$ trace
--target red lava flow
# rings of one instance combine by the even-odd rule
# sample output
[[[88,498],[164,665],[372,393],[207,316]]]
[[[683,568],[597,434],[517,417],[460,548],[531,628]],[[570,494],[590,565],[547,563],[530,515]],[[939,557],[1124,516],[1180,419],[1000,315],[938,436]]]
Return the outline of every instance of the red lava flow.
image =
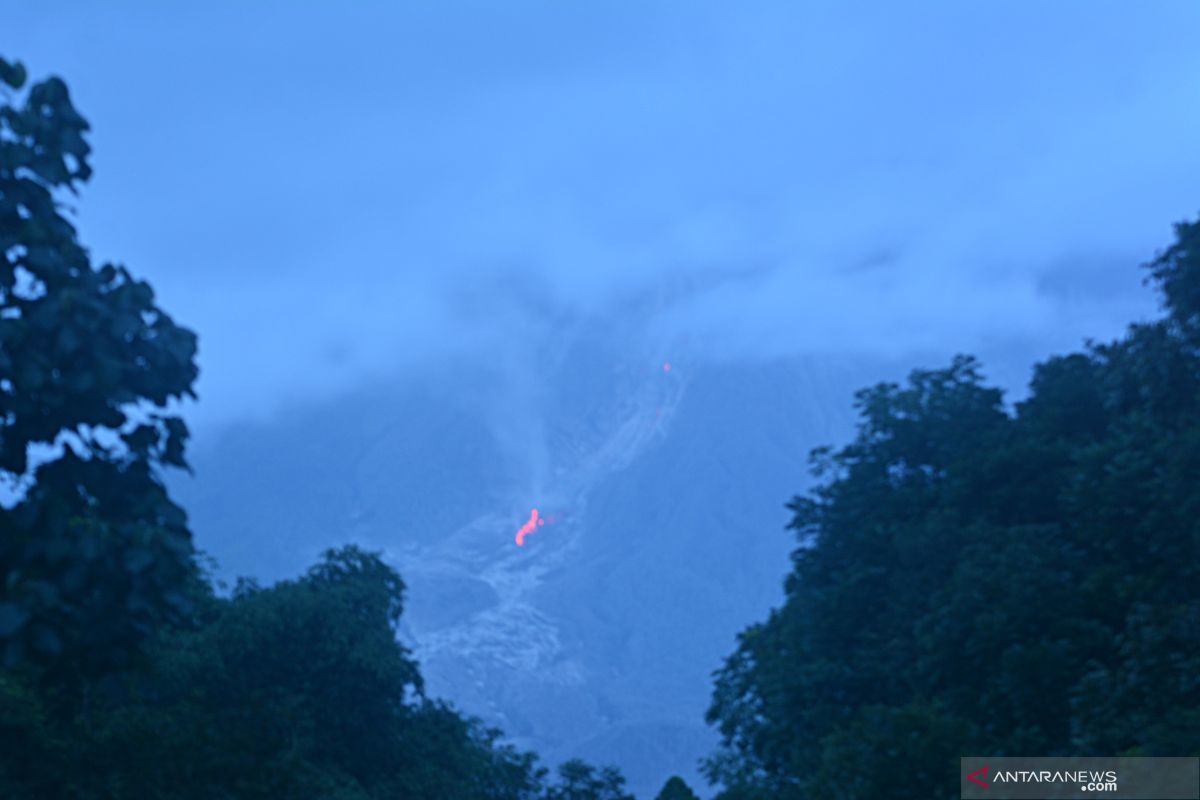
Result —
[[[515,539],[517,546],[523,546],[525,537],[535,532],[537,527],[546,524],[546,519],[539,516],[539,511],[535,508],[531,510],[530,518],[521,526],[516,535]]]

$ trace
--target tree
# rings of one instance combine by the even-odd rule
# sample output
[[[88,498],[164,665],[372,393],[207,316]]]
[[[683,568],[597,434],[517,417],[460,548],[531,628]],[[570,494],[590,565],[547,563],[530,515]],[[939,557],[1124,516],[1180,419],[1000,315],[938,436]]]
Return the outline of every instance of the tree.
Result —
[[[560,765],[558,772],[558,783],[548,788],[545,795],[546,800],[634,800],[633,796],[624,791],[625,779],[614,767],[605,767],[598,769],[578,759],[572,759]]]
[[[1200,753],[1200,596],[1200,489],[1200,357],[1195,286],[1200,285],[1200,226],[1177,225],[1177,241],[1150,265],[1152,280],[1163,290],[1166,318],[1133,327],[1117,342],[1049,360],[1035,368],[1028,398],[1008,412],[998,390],[986,386],[973,359],[959,357],[946,370],[916,370],[905,386],[885,384],[858,393],[860,424],[855,440],[841,449],[814,452],[817,489],[790,504],[798,540],[784,604],[740,636],[737,648],[719,672],[709,713],[724,742],[705,768],[729,798],[952,797],[957,794],[956,757],[969,753],[1055,755],[1109,753],[1184,755]],[[907,775],[902,786],[880,776]]]
[[[425,696],[416,663],[395,637],[405,589],[399,575],[376,556],[351,547],[329,552],[305,576],[264,589],[244,581],[228,600],[210,596],[197,610],[196,626],[161,630],[145,647],[140,666],[92,684],[90,702],[70,716],[43,714],[45,693],[15,678],[0,682],[0,732],[18,746],[0,748],[0,796],[40,798],[135,798],[142,800],[325,798],[380,800],[401,797],[417,800],[538,800],[544,787],[535,757],[498,742],[498,733]]]
[[[86,120],[74,109],[66,85],[56,77],[25,87],[24,66],[0,59],[0,332],[0,480],[19,495],[19,501],[0,510],[0,658],[8,667],[31,663],[99,669],[126,662],[132,649],[164,619],[178,618],[188,607],[187,589],[194,575],[192,546],[183,511],[170,500],[157,471],[163,466],[184,467],[185,423],[167,410],[172,402],[194,394],[196,339],[155,304],[152,289],[118,265],[94,267],[66,215],[64,203],[91,176]]]
[[[666,782],[657,796],[656,800],[700,800],[697,796],[680,776],[672,776]]]
[[[1160,288],[1164,305],[1173,324],[1188,337],[1193,345],[1200,344],[1200,259],[1200,220],[1193,222],[1181,222],[1175,226],[1176,241],[1148,265],[1151,280]]]

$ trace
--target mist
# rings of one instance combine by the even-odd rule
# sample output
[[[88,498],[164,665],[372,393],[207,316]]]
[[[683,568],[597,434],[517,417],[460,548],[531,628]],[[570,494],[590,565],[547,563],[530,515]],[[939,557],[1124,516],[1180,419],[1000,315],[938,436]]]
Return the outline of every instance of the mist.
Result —
[[[153,282],[167,307],[202,334],[200,404],[189,413],[201,424],[267,415],[283,406],[335,397],[367,382],[454,358],[537,373],[493,345],[553,335],[583,316],[619,319],[633,306],[649,342],[706,360],[740,361],[813,353],[939,359],[964,350],[1022,364],[1088,337],[1104,340],[1154,309],[1134,267],[1151,257],[1171,221],[1192,213],[1200,159],[1192,143],[1200,121],[1194,80],[1200,61],[1185,32],[1200,13],[1192,4],[1157,4],[1130,16],[1119,3],[925,5],[890,9],[867,4],[746,3],[734,14],[713,4],[621,3],[585,10],[528,2],[515,4],[445,3],[430,8],[359,4],[348,10],[284,4],[210,10],[38,5],[14,11],[32,69],[67,73],[96,130],[97,176],[80,203],[82,230],[97,257],[119,259]]]

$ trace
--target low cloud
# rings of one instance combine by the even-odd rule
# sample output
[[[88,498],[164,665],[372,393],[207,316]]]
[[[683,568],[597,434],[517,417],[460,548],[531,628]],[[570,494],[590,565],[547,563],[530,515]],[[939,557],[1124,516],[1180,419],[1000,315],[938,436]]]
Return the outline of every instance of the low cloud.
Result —
[[[155,284],[167,309],[202,334],[202,419],[224,420],[328,396],[406,368],[455,358],[502,364],[582,318],[605,317],[690,348],[692,357],[740,360],[808,353],[885,356],[1010,348],[1022,358],[1113,335],[1132,319],[1154,313],[1135,266],[1170,239],[1169,223],[1200,210],[1200,107],[1195,86],[1197,7],[1090,2],[1044,5],[815,6],[801,11],[786,3],[749,4],[736,13],[693,3],[627,3],[571,14],[555,3],[439,4],[414,10],[379,4],[339,10],[266,6],[220,11],[57,9],[51,4],[23,10],[24,58],[35,74],[63,73],[95,128],[97,176],[81,204],[81,228],[98,258],[120,258]]]

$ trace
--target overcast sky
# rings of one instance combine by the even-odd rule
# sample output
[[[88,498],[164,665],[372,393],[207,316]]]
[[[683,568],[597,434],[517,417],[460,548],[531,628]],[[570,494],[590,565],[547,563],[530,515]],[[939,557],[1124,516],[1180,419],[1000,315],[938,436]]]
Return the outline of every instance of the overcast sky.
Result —
[[[201,334],[203,419],[229,420],[302,397],[320,397],[431,359],[489,357],[489,346],[528,323],[643,310],[649,335],[688,341],[694,358],[751,359],[806,353],[887,356],[965,351],[1047,353],[1118,334],[1126,322],[1155,311],[1136,266],[1169,241],[1171,223],[1200,210],[1200,2],[1071,2],[817,3],[586,2],[232,3],[65,3],[5,3],[0,52],[24,60],[34,76],[62,74],[93,125],[96,175],[79,205],[82,234],[98,258],[120,260],[156,285],[164,307]]]

